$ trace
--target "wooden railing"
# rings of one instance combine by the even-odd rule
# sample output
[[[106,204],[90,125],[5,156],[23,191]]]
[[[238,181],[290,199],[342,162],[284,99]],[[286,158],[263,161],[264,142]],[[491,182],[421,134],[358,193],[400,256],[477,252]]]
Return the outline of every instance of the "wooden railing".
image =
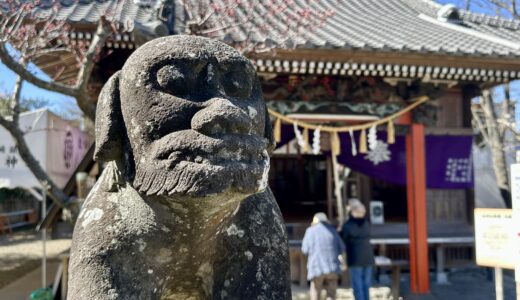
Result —
[[[5,213],[0,213],[0,234],[12,233],[13,229],[15,228],[33,224],[36,224],[37,220],[37,215],[35,211],[31,209],[27,210],[24,210]],[[22,220],[18,221],[12,222],[12,218],[23,216]]]

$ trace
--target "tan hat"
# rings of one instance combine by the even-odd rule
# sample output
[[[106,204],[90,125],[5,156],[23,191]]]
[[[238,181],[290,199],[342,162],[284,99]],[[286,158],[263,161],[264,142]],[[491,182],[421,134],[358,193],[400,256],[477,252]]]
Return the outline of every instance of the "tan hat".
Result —
[[[351,215],[355,218],[363,218],[366,214],[366,209],[362,202],[357,199],[349,199],[348,204]]]
[[[311,224],[313,225],[317,224],[321,222],[329,222],[326,214],[322,212],[319,212],[314,215],[313,220]]]

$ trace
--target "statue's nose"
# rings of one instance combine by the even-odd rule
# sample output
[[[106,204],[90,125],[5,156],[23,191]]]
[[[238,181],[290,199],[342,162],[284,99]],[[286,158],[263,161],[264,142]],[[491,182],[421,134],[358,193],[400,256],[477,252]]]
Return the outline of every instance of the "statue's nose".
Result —
[[[249,134],[252,127],[252,122],[247,113],[227,99],[216,98],[207,101],[208,105],[196,113],[191,120],[191,128],[203,134],[212,135],[222,133],[232,133]]]

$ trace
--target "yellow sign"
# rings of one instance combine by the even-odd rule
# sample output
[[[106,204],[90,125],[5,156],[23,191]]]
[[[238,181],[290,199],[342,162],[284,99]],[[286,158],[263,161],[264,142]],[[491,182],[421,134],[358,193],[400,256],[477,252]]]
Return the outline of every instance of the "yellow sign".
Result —
[[[511,209],[488,209],[478,208],[474,210],[476,254],[476,261],[477,265],[491,267],[498,267],[510,269],[514,269],[515,265],[519,258],[515,249],[515,244],[518,228],[515,229],[513,221]]]

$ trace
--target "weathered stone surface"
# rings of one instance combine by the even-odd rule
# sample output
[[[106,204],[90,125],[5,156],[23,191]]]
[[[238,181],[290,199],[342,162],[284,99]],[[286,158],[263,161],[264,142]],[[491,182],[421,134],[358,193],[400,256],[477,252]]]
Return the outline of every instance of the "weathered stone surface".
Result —
[[[116,73],[104,87],[99,100],[96,123],[96,159],[107,163],[107,167],[88,197],[75,227],[70,264],[69,299],[290,299],[287,235],[279,209],[267,185],[269,154],[273,141],[259,82],[250,62],[225,44],[204,38],[188,36],[172,36],[151,41],[135,51],[120,72]]]

